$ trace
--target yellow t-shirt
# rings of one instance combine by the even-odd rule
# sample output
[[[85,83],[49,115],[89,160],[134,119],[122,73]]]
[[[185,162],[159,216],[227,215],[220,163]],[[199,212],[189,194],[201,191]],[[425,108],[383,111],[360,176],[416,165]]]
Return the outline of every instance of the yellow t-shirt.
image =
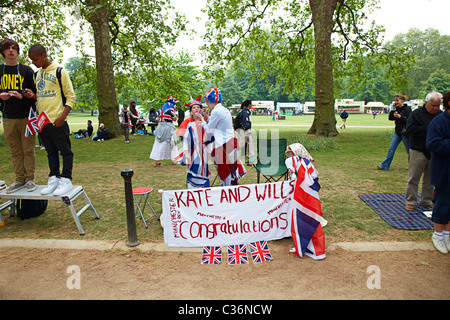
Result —
[[[39,69],[35,79],[37,92],[37,108],[39,112],[45,111],[53,123],[61,114],[64,110],[60,86],[56,75],[56,71],[58,67],[57,63],[52,62],[46,69]],[[76,99],[72,84],[66,69],[61,69],[61,81],[64,94],[66,98],[66,105],[72,108]]]

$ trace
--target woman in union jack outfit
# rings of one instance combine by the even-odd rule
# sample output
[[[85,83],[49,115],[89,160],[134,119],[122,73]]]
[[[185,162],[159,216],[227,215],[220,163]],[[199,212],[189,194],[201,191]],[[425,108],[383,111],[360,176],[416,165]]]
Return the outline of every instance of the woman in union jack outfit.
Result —
[[[181,160],[180,159],[181,164],[187,166],[187,189],[209,187],[210,185],[209,179],[210,175],[209,164],[208,166],[209,155],[211,151],[207,144],[204,142],[205,131],[202,125],[201,121],[195,121],[194,116],[202,112],[201,96],[197,99],[192,101],[189,106],[189,109],[191,117],[187,119],[181,124],[177,130],[177,134],[182,137],[183,149]]]
[[[173,137],[176,129],[173,123],[177,118],[175,111],[176,100],[173,96],[168,98],[168,100],[158,112],[158,125],[155,131],[155,139],[150,158],[156,161],[155,162],[154,166],[158,167],[162,165],[160,161],[167,159],[174,159],[173,152],[175,148],[175,141]]]

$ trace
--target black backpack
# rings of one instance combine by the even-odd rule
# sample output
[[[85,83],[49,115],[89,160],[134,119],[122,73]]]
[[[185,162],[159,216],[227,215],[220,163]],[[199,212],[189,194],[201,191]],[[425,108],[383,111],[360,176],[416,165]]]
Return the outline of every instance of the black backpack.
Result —
[[[17,200],[16,206],[18,217],[22,220],[33,218],[37,217],[44,213],[46,209],[48,204],[48,200],[21,199]]]
[[[242,122],[241,117],[242,115],[241,110],[236,116],[234,119],[233,124],[234,131],[235,130],[242,128]]]

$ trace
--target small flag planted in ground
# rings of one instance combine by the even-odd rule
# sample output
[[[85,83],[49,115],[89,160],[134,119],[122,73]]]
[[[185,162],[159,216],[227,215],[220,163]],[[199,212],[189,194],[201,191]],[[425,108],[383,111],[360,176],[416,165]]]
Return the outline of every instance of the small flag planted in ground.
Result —
[[[228,264],[248,264],[248,260],[246,246],[245,244],[241,245],[232,245],[227,247],[228,251]]]
[[[267,241],[260,241],[253,243],[249,244],[250,253],[254,263],[259,263],[267,261],[273,260],[268,247]]]
[[[222,247],[214,247],[206,246],[204,247],[203,248],[203,252],[202,257],[201,264],[220,264],[222,260]]]

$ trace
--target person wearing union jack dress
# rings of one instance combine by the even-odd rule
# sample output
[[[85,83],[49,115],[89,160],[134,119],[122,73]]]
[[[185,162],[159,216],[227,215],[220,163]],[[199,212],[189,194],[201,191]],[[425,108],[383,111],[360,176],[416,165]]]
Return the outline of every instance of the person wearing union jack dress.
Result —
[[[158,125],[155,131],[155,138],[150,158],[156,161],[154,165],[156,167],[162,166],[161,160],[169,159],[173,160],[174,158],[175,143],[174,134],[176,130],[175,126],[172,122],[177,120],[177,116],[175,112],[176,99],[173,96],[168,98],[167,102],[160,108],[157,120],[158,120]]]
[[[202,125],[201,121],[194,121],[195,114],[201,114],[203,106],[199,98],[190,102],[189,109],[191,117],[183,121],[180,125],[176,133],[183,137],[183,156],[180,163],[187,166],[187,188],[201,188],[210,186],[209,178],[210,176],[210,172],[208,163],[210,150],[204,139],[205,131]]]

